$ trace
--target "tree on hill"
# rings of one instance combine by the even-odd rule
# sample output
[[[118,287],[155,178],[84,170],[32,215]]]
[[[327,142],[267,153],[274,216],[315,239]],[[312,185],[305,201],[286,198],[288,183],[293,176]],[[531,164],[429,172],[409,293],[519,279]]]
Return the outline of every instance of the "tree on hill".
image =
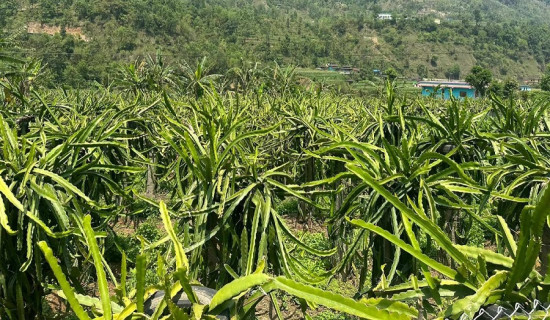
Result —
[[[489,94],[505,98],[507,99],[515,96],[519,88],[519,84],[517,80],[512,78],[508,78],[504,81],[496,80],[492,80],[487,89],[485,94]]]
[[[509,78],[504,82],[503,89],[503,96],[507,98],[514,97],[519,88],[519,82],[515,79]]]
[[[489,95],[499,96],[503,96],[504,92],[504,86],[502,82],[497,80],[493,80],[488,86],[486,90],[486,94]]]
[[[460,66],[457,64],[455,64],[445,72],[445,76],[449,79],[457,80],[460,79],[461,71]]]
[[[550,91],[550,64],[548,64],[546,68],[546,71],[541,80],[541,89],[545,91]]]
[[[423,79],[428,77],[428,68],[424,65],[420,64],[422,65],[418,65],[417,69],[417,73],[419,77],[419,78]]]
[[[487,90],[487,86],[491,83],[493,77],[491,71],[480,66],[474,66],[471,70],[470,74],[466,76],[466,81],[474,87],[481,96],[485,96]]]
[[[241,60],[269,64],[298,65],[305,68],[317,67],[319,63],[336,61],[362,69],[379,68],[385,58],[374,55],[369,60],[363,58],[379,51],[392,58],[391,65],[400,71],[400,76],[425,78],[430,77],[464,78],[469,70],[462,69],[460,74],[453,64],[464,65],[456,50],[471,51],[480,65],[489,66],[495,72],[505,70],[507,75],[535,77],[535,73],[525,75],[525,68],[520,61],[530,61],[528,70],[538,70],[550,51],[550,24],[543,23],[550,12],[539,0],[524,0],[525,5],[514,7],[487,5],[471,0],[455,5],[453,1],[438,1],[438,11],[451,13],[441,24],[435,23],[433,17],[415,15],[435,6],[433,1],[413,1],[395,0],[403,9],[392,23],[377,19],[376,14],[388,9],[389,1],[368,1],[348,0],[332,1],[260,0],[253,6],[243,6],[244,0],[167,0],[163,1],[127,0],[32,0],[28,1],[16,0],[1,0],[0,5],[0,30],[17,30],[28,21],[45,24],[31,34],[10,32],[30,57],[41,59],[51,75],[51,87],[60,82],[70,86],[83,83],[108,82],[114,65],[126,65],[131,61],[154,54],[157,49],[174,61],[197,61],[207,52],[216,73],[239,65]],[[86,41],[75,36],[71,51],[61,50],[71,36],[68,28],[82,26]],[[36,34],[62,26],[66,32],[53,36]],[[342,4],[341,10],[333,10],[337,3]],[[380,36],[365,37],[366,33]],[[454,10],[459,6],[466,10]],[[83,81],[74,81],[75,76]]]
[[[397,72],[394,68],[390,67],[384,71],[384,73],[389,80],[392,81],[393,81],[398,77],[398,73]]]

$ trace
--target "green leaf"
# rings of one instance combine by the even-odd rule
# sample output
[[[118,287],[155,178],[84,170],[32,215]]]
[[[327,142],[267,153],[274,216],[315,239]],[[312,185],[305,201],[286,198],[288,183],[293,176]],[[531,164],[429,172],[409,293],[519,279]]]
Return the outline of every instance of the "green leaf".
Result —
[[[297,238],[290,230],[286,225],[285,221],[275,212],[273,212],[274,217],[279,220],[279,225],[284,233],[298,246],[303,249],[307,252],[320,257],[328,257],[333,255],[337,252],[337,248],[333,248],[329,250],[318,250],[311,247],[306,244]]]
[[[20,211],[22,212],[24,211],[24,207],[23,206],[11,191],[1,176],[0,179],[0,191],[8,200],[10,202]]]
[[[505,295],[509,296],[516,284],[524,280],[530,274],[534,267],[542,244],[542,234],[544,225],[550,213],[550,187],[547,186],[539,202],[535,208],[532,214],[528,210],[524,210],[521,215],[520,222],[520,237],[516,257],[513,264],[509,280],[506,286]]]
[[[460,251],[455,248],[449,238],[444,234],[440,228],[431,221],[424,218],[418,215],[391,193],[377,182],[374,179],[368,172],[356,166],[347,164],[346,167],[353,172],[398,209],[403,214],[412,221],[422,228],[422,230],[428,234],[454,259],[460,264],[465,265],[471,272],[476,273],[477,271],[475,267]]]
[[[8,218],[2,197],[1,195],[0,198],[0,223],[9,235],[13,235],[17,234],[17,231],[12,230],[9,224]]]
[[[405,230],[414,249],[421,252],[421,249],[414,232],[412,229],[412,226],[409,220],[406,216],[402,215],[402,219]],[[425,264],[421,263],[421,268],[425,278],[430,286],[432,290],[432,294],[436,300],[437,304],[441,304],[441,300],[437,295],[436,287],[437,285],[432,276],[428,268]],[[412,205],[412,201],[411,202]]]
[[[127,257],[125,252],[123,250],[122,254],[121,265],[121,271],[119,287],[120,293],[120,298],[121,300],[127,297],[126,287],[127,275]]]
[[[14,57],[3,54],[0,54],[0,61],[5,62],[7,62],[17,64],[24,64],[25,62],[25,61]]]
[[[190,281],[187,275],[187,271],[183,269],[178,269],[175,274],[176,277],[179,281],[184,290],[184,291],[187,295],[188,299],[194,304],[199,302],[199,301],[190,283]]]
[[[507,268],[511,268],[513,264],[514,259],[505,256],[496,252],[489,250],[481,248],[461,245],[456,245],[454,246],[467,256],[476,260],[478,256],[483,256],[486,262],[506,267]]]
[[[323,207],[304,196],[302,192],[294,190],[290,187],[272,179],[268,178],[265,180],[270,184],[286,192],[307,203],[321,210],[325,210],[328,208]]]
[[[219,171],[219,166],[221,166],[228,155],[237,144],[241,141],[245,139],[264,135],[270,133],[281,125],[281,123],[277,123],[277,124],[267,128],[259,130],[246,133],[241,135],[237,137],[227,146],[222,154],[219,158],[217,165],[215,169],[216,172]]]
[[[93,201],[75,186],[65,179],[58,175],[49,171],[48,171],[41,169],[35,168],[33,172],[49,177],[60,185],[67,190],[79,196],[89,203],[94,204],[95,202]]]
[[[83,220],[84,226],[84,231],[88,245],[90,251],[93,259],[96,271],[97,277],[97,283],[103,308],[104,320],[111,320],[112,318],[111,304],[108,285],[104,268],[102,260],[102,256],[96,241],[94,232],[91,225],[91,215],[86,215]]]
[[[506,271],[499,271],[485,282],[476,292],[474,295],[464,298],[453,303],[445,312],[445,316],[450,316],[457,315],[463,313],[467,314],[470,319],[473,319],[474,315],[487,300],[490,297],[494,290],[498,289],[506,280],[509,273]]]
[[[52,251],[45,241],[40,241],[38,245],[43,253],[55,276],[67,299],[68,302],[76,316],[81,320],[88,320],[90,319],[78,301],[75,295],[74,291],[71,286],[67,280]]]
[[[235,280],[224,286],[214,295],[209,305],[209,310],[212,311],[217,307],[227,301],[247,290],[256,286],[262,285],[272,279],[270,277],[264,274],[250,274],[252,275],[245,276]]]
[[[26,216],[35,223],[42,228],[43,231],[49,236],[53,238],[61,238],[66,236],[72,233],[74,231],[72,230],[68,230],[58,233],[53,232],[43,221],[34,215],[30,212],[26,212]]]
[[[517,246],[512,234],[506,222],[501,216],[497,216],[500,228],[504,236],[504,240],[507,247],[512,257],[515,257],[517,249]]]
[[[365,304],[337,294],[310,286],[302,284],[284,277],[277,277],[262,287],[267,292],[274,290],[282,290],[292,295],[310,302],[324,306],[334,310],[366,319],[381,320],[391,320],[410,319],[409,315],[379,309],[374,306],[369,306]]]
[[[76,293],[75,296],[81,306],[89,307],[93,310],[98,310],[98,311],[102,310],[102,305],[101,300],[95,297],[93,297]],[[113,302],[111,302],[112,309],[114,313],[119,313],[123,311],[123,308],[119,305]],[[64,292],[62,291],[56,291],[55,293],[60,297],[66,300],[67,298]]]
[[[375,306],[376,308],[407,315],[412,318],[418,317],[418,310],[415,309],[409,306],[405,303],[400,302],[382,298],[372,298],[368,299],[362,298],[360,302],[370,306]]]
[[[70,143],[70,146],[75,147],[93,148],[100,147],[115,147],[124,148],[127,146],[124,144],[119,142],[109,141],[103,141],[99,142],[95,142],[75,143]]]
[[[174,245],[174,249],[176,254],[176,263],[177,269],[183,269],[186,273],[189,272],[189,265],[184,249],[175,232],[173,228],[171,220],[165,203],[162,200],[159,205],[160,205],[160,211],[162,219],[164,226],[172,241]]]
[[[142,253],[137,256],[136,261],[136,307],[138,312],[143,313],[144,311],[145,280],[146,268],[146,255]]]
[[[255,206],[254,214],[252,222],[252,227],[250,237],[249,246],[249,250],[247,254],[247,261],[245,271],[245,275],[252,273],[254,259],[256,252],[256,239],[258,231],[258,227],[263,207],[265,203],[261,197],[255,195],[252,201],[254,202]],[[244,233],[245,229],[242,231],[244,235]]]
[[[435,270],[452,279],[457,278],[458,273],[452,269],[430,258],[422,253],[422,252],[407,244],[402,240],[397,237],[393,234],[381,228],[370,223],[367,223],[361,220],[356,219],[349,221],[354,225],[361,228],[369,230],[383,237],[398,247],[402,249],[413,256],[426,265]]]
[[[459,164],[452,160],[448,157],[434,152],[427,152],[422,154],[420,158],[419,157],[418,162],[422,162],[429,159],[436,159],[444,162],[450,166],[458,175],[466,181],[474,185],[476,185],[475,181],[469,176],[466,174]]]

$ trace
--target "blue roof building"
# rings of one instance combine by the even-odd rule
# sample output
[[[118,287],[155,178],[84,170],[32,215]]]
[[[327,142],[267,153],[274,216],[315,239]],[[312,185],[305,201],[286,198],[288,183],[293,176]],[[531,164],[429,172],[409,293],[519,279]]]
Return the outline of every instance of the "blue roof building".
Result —
[[[474,98],[478,96],[475,88],[466,82],[458,81],[444,81],[435,80],[431,81],[422,81],[418,82],[418,87],[422,87],[422,95],[428,97],[438,97],[447,100],[451,99],[451,96],[457,99]]]
[[[338,71],[340,68],[340,66],[336,64],[334,64],[330,63],[326,65],[326,69],[329,71]]]
[[[532,91],[532,88],[528,85],[521,85],[520,87],[520,91]]]

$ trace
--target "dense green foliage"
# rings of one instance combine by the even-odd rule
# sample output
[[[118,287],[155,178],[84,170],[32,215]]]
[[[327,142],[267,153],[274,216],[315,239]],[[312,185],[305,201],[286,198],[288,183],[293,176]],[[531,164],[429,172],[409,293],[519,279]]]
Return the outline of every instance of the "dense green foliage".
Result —
[[[495,76],[528,79],[539,78],[544,65],[550,60],[550,28],[547,17],[550,11],[547,3],[535,0],[515,1],[417,1],[365,1],[215,0],[211,1],[79,0],[5,0],[0,5],[0,27],[4,32],[17,35],[22,52],[45,60],[51,73],[44,81],[53,87],[61,83],[74,87],[86,86],[96,81],[106,85],[113,80],[111,72],[117,63],[130,61],[160,52],[165,55],[168,62],[197,61],[206,55],[218,73],[233,67],[242,67],[242,61],[253,61],[270,64],[274,62],[312,68],[331,62],[356,66],[362,69],[362,78],[370,76],[373,69],[385,70],[393,66],[401,75],[409,77],[456,77],[467,72],[476,64],[490,68]],[[26,25],[61,26],[60,32],[53,36],[44,34],[26,34]],[[378,21],[375,16],[380,12],[391,12],[396,18],[392,21]],[[68,32],[75,27],[80,27],[88,42]],[[37,33],[48,31],[38,28]]]
[[[547,96],[531,99],[435,100],[398,95],[391,81],[379,97],[367,98],[343,95],[315,86],[303,87],[292,68],[250,66],[213,75],[204,59],[194,67],[186,64],[175,67],[155,57],[119,69],[112,86],[87,90],[47,89],[37,86],[42,68],[38,61],[13,59],[1,50],[3,77],[0,81],[0,238],[0,317],[8,319],[45,318],[46,296],[54,294],[64,298],[78,318],[128,319],[142,315],[147,299],[159,289],[169,293],[151,318],[158,320],[165,309],[172,319],[209,319],[228,310],[233,317],[251,319],[263,299],[279,314],[278,290],[296,297],[305,318],[321,306],[366,319],[408,319],[422,316],[471,317],[485,305],[530,305],[535,300],[550,302],[548,217],[550,213],[550,103]],[[323,222],[323,229],[316,237],[304,238],[291,227],[283,213]],[[354,278],[354,298],[331,292],[331,282],[342,278]],[[210,302],[198,303],[192,287],[199,283],[219,290]],[[188,311],[172,305],[167,297],[184,291],[193,305]],[[112,254],[113,242],[120,255]]]
[[[545,91],[550,91],[550,66],[549,64],[546,68],[545,73],[542,78],[541,81],[541,89]]]
[[[485,96],[486,89],[492,80],[492,74],[489,69],[485,69],[479,66],[474,66],[472,69],[470,74],[465,78],[467,82],[471,84],[481,96]]]

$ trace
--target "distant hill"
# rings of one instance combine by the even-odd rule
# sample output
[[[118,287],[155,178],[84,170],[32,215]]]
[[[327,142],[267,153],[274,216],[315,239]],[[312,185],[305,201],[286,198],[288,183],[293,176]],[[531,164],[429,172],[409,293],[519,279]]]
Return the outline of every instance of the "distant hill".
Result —
[[[117,63],[129,63],[141,57],[159,52],[169,61],[194,61],[204,56],[220,71],[250,61],[296,65],[311,68],[330,63],[343,64],[361,68],[363,77],[371,76],[373,69],[395,68],[401,75],[408,77],[463,77],[473,65],[479,64],[490,68],[496,76],[517,78],[523,80],[538,78],[543,68],[550,60],[550,0],[464,0],[394,0],[390,1],[340,0],[61,0],[3,0],[0,4],[0,27],[6,36],[14,37],[19,45],[19,53],[37,56],[47,63],[51,71],[51,81],[79,85],[92,81],[108,81]],[[377,13],[391,13],[392,21],[377,20]]]
[[[401,1],[380,1],[378,5],[385,10],[393,10],[393,8],[413,14],[420,14],[433,11],[445,14],[446,16],[462,18],[467,17],[474,19],[474,11],[479,10],[486,18],[510,21],[513,19],[527,19],[542,22],[548,22],[548,17],[550,13],[550,1],[530,0],[464,0],[460,1],[448,0],[421,0]]]

